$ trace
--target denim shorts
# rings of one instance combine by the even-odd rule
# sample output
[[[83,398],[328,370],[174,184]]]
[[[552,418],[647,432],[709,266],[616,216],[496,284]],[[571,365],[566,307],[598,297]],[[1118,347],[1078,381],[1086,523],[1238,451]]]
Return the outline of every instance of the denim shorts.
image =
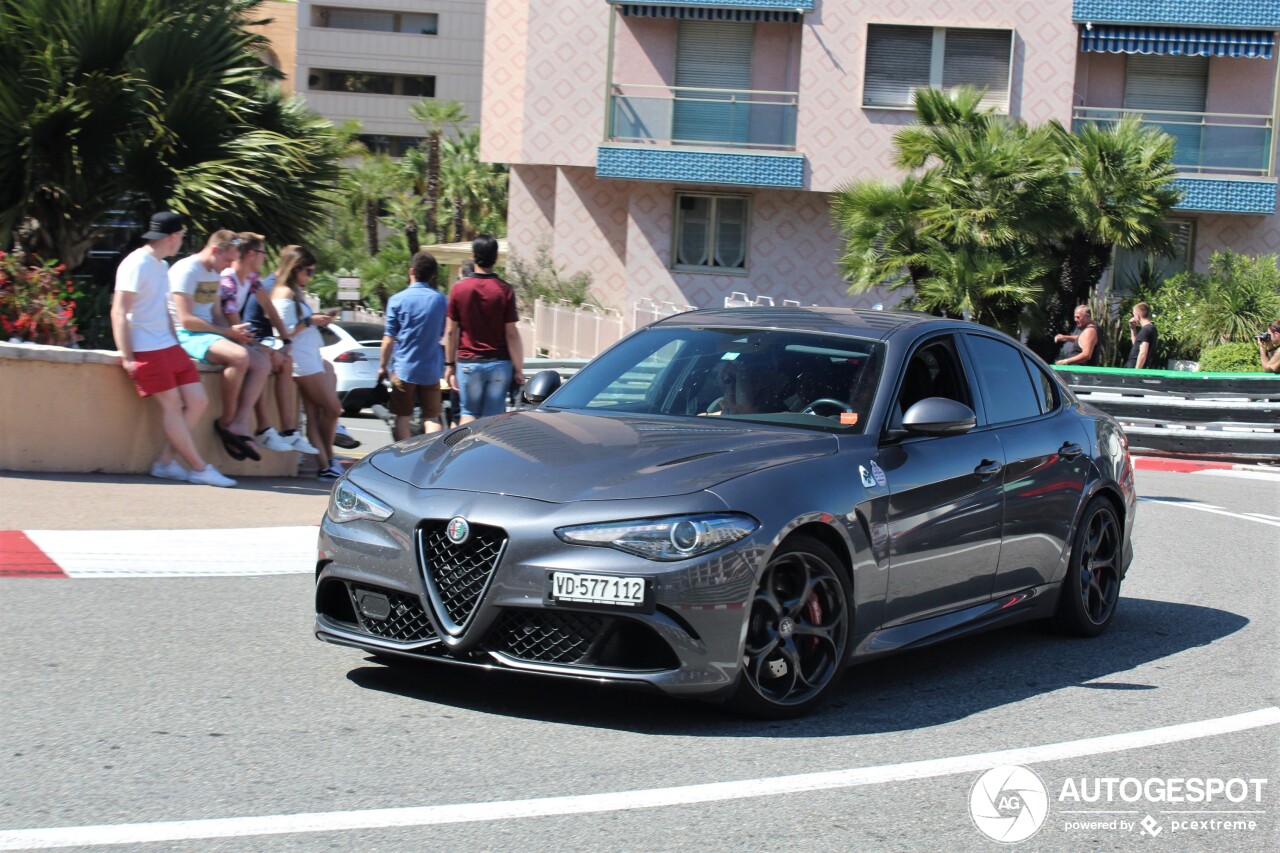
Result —
[[[461,415],[476,418],[502,413],[506,410],[507,393],[513,374],[513,366],[511,360],[497,360],[483,362],[457,363],[457,379],[461,402]]]

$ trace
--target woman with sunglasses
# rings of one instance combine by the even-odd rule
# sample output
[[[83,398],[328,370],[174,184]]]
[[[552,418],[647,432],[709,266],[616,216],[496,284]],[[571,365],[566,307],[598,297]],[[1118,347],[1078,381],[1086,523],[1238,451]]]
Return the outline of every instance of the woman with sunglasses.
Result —
[[[318,449],[319,479],[336,481],[342,474],[342,469],[333,456],[333,445],[341,407],[336,391],[336,378],[332,367],[320,354],[322,342],[318,327],[327,326],[333,319],[327,315],[314,313],[304,298],[306,287],[315,271],[316,261],[311,253],[296,244],[282,248],[271,301],[282,321],[286,336],[292,343],[293,378],[301,393],[306,416],[309,442]]]

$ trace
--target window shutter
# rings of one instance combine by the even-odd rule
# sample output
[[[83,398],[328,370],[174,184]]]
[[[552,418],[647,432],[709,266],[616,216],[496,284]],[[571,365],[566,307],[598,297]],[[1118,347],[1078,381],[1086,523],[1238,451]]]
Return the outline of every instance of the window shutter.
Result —
[[[1206,105],[1209,57],[1187,57],[1131,54],[1127,56],[1124,104],[1126,109],[1162,111],[1205,112]]]
[[[1142,111],[1147,122],[1158,125],[1175,139],[1174,165],[1185,167],[1198,167],[1202,161],[1203,129],[1197,116],[1168,115],[1167,111],[1201,113],[1206,110],[1209,57],[1190,57],[1131,54],[1127,56],[1124,102],[1125,109]]]
[[[863,104],[869,106],[911,107],[913,90],[929,86],[933,36],[932,27],[868,25],[868,39],[866,73],[864,83]]]
[[[986,91],[981,106],[1007,112],[1010,82],[1011,30],[947,29],[946,33],[942,74],[942,87],[947,90],[964,85],[970,85]]]
[[[751,66],[755,29],[754,23],[682,20],[678,23],[675,86],[742,91],[751,89]],[[750,107],[745,101],[735,104],[714,102],[728,100],[729,95],[716,92],[678,91],[674,116],[674,140],[690,142],[746,143],[748,136]]]

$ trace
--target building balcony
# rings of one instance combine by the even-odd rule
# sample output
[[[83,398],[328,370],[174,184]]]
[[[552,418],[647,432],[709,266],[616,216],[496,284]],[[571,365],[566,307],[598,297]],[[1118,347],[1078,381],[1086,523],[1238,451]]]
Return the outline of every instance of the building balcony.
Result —
[[[1270,177],[1274,175],[1274,155],[1273,118],[1268,115],[1255,115],[1212,113],[1139,111],[1096,107],[1076,107],[1073,112],[1073,130],[1077,131],[1088,122],[1108,126],[1123,117],[1136,116],[1146,124],[1159,128],[1175,139],[1174,164],[1180,172],[1204,175],[1256,177]]]
[[[1073,112],[1073,131],[1088,123],[1106,125],[1126,116],[1136,116],[1149,125],[1160,128],[1175,139],[1174,164],[1180,174],[1175,182],[1184,194],[1178,210],[1252,214],[1271,214],[1276,212],[1276,182],[1275,178],[1273,120],[1271,116],[1238,114],[1140,111],[1093,107],[1076,107]]]
[[[798,94],[794,92],[767,92],[614,84],[610,96],[609,128],[606,136],[610,141],[623,143],[753,149],[794,150]]]

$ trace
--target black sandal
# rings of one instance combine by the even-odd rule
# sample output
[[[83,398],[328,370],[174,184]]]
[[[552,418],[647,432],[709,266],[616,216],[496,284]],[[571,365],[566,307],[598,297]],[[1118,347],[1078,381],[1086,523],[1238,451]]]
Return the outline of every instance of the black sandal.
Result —
[[[233,438],[237,441],[239,449],[245,456],[253,461],[261,461],[261,457],[253,443],[253,437],[245,435],[234,435]]]
[[[232,433],[223,427],[215,420],[213,424],[215,432],[221,441],[225,451],[233,460],[240,461],[244,460],[246,456],[245,450],[242,445]]]

